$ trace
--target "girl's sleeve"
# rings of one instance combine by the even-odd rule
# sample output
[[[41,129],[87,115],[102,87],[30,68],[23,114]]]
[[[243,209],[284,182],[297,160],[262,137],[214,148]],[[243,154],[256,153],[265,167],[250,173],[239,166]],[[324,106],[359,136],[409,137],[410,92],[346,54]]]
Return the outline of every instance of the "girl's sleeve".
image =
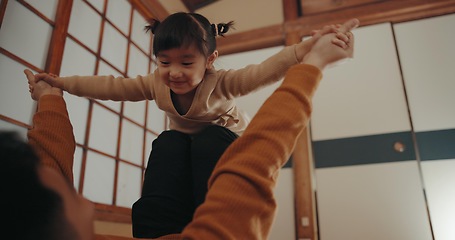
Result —
[[[286,47],[274,55],[265,60],[259,64],[253,64],[249,65],[244,68],[236,70],[222,70],[218,71],[219,87],[218,89],[224,94],[231,98],[245,95],[251,92],[281,80],[288,69],[292,66],[298,63],[295,51],[295,45]]]
[[[275,214],[276,204],[273,192],[279,171],[288,159],[294,148],[297,139],[306,126],[312,109],[311,100],[321,78],[321,72],[315,66],[299,64],[289,70],[281,86],[265,102],[253,119],[242,136],[232,143],[220,159],[209,181],[209,189],[204,203],[197,209],[192,222],[183,230],[183,239],[267,239]]]
[[[125,101],[129,101],[154,100],[154,74],[150,74],[146,76],[138,76],[135,78],[115,77],[111,75],[107,76],[82,76],[60,77],[64,82],[64,90],[74,95],[102,100]]]

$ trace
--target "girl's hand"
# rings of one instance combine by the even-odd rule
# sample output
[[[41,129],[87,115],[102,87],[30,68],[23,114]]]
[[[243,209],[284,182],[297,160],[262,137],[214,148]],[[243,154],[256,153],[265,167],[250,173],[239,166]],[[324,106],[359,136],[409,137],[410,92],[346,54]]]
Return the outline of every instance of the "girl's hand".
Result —
[[[63,94],[62,90],[57,88],[54,88],[47,83],[43,81],[41,81],[37,82],[35,76],[30,70],[26,69],[24,71],[28,80],[29,87],[29,91],[33,100],[39,100],[42,96],[51,94],[54,95],[62,96]]]
[[[42,81],[44,81],[53,87],[63,89],[64,85],[64,83],[57,75],[53,74],[44,73],[40,73],[35,75],[35,78],[37,82]]]

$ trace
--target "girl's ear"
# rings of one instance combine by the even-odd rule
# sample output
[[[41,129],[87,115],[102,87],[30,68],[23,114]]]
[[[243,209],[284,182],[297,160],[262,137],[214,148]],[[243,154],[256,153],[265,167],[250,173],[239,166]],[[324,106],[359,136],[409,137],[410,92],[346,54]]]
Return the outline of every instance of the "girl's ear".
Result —
[[[216,50],[207,58],[206,69],[212,69],[214,61],[218,58],[218,51]]]

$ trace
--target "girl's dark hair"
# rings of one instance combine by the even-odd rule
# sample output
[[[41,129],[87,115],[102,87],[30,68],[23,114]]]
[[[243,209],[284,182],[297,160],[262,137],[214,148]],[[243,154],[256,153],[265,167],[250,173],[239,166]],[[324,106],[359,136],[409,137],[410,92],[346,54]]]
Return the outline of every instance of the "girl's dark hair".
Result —
[[[198,49],[206,58],[216,50],[216,43],[215,36],[222,36],[232,28],[234,23],[233,20],[227,23],[211,24],[208,19],[201,15],[196,13],[190,13],[178,12],[169,16],[162,22],[155,19],[150,20],[150,25],[145,27],[145,31],[150,31],[154,34],[153,45],[153,53],[155,56],[161,51],[175,48],[186,47],[194,43]]]

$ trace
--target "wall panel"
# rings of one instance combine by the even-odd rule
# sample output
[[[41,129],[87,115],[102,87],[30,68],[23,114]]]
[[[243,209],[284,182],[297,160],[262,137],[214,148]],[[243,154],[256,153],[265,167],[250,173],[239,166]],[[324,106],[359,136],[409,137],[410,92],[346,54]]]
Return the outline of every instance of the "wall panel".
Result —
[[[453,40],[455,36],[455,14],[398,24],[394,26],[400,58],[402,62],[403,74],[408,96],[413,125],[416,137],[425,189],[428,201],[429,211],[435,238],[439,240],[455,239],[455,216],[455,180],[454,176],[455,166],[455,110],[454,106],[455,100],[454,92],[455,88],[455,68]]]
[[[339,67],[332,68],[325,71],[324,78],[314,98],[314,109],[311,121],[311,131],[316,172],[317,203],[320,238],[325,240],[338,239],[367,239],[371,240],[388,239],[431,239],[431,230],[428,218],[418,162],[416,158],[412,130],[409,118],[404,89],[391,24],[386,23],[359,28],[354,31],[356,44],[354,59],[345,63]],[[398,143],[405,146],[396,148]]]

